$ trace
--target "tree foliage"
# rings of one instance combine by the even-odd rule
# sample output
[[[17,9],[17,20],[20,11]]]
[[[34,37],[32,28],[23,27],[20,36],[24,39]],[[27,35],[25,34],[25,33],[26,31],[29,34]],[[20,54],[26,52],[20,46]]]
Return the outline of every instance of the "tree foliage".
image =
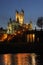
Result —
[[[37,21],[37,26],[42,28],[43,26],[43,17],[39,17]]]

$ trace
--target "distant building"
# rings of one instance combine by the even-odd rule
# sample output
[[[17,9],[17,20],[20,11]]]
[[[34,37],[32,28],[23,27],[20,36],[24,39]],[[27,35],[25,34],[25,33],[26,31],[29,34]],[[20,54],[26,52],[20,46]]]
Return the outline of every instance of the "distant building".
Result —
[[[16,29],[16,31],[19,30],[20,26],[21,27],[24,29],[32,30],[32,22],[31,22],[28,24],[24,24],[24,11],[22,9],[20,13],[16,10],[16,16],[15,14],[16,20],[11,20],[11,17],[10,19],[7,26],[7,33],[9,34],[13,34],[15,31]]]
[[[27,29],[28,30],[32,30],[33,29],[32,25],[32,21],[30,21],[30,23],[23,24],[23,28]]]
[[[18,30],[20,25],[19,24],[19,23],[14,20],[12,22],[11,20],[8,24],[7,28],[7,32],[8,34],[12,34],[16,31],[14,30]]]
[[[19,24],[20,22],[20,25],[24,24],[24,11],[22,9],[20,13],[16,10],[16,20]]]
[[[30,24],[23,24],[23,28],[30,30],[34,29],[32,27],[32,23],[28,23]]]

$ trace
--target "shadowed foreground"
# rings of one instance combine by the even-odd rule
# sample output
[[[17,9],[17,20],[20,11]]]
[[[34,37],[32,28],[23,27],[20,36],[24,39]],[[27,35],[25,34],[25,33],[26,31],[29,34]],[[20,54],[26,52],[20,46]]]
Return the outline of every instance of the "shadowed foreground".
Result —
[[[20,42],[18,43],[1,43],[0,46],[0,53],[16,53],[29,52],[37,52],[35,53],[40,52],[42,52],[43,51],[42,48],[43,50],[43,46],[40,42],[39,44],[37,43],[24,43],[24,45],[22,41],[22,43]]]

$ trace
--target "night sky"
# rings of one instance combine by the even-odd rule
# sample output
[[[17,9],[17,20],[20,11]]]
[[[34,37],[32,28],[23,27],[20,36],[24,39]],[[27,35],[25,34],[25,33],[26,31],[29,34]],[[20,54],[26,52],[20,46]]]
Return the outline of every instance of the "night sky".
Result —
[[[7,27],[7,23],[8,23],[10,17],[13,19],[15,19],[15,14],[16,8],[18,11],[22,11],[20,10],[23,9],[25,14],[25,22],[27,22],[28,24],[31,19],[34,26],[32,27],[34,27],[38,17],[43,16],[43,0],[0,0],[0,27],[6,28]]]

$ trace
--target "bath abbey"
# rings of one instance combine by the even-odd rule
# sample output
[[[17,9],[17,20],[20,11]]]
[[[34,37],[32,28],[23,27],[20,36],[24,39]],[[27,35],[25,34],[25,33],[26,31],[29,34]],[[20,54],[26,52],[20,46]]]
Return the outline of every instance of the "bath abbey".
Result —
[[[24,10],[21,10],[20,12],[16,10],[15,17],[15,19],[13,21],[10,17],[7,27],[7,34],[13,34],[15,31],[23,29],[24,30],[25,29],[32,30],[32,21],[29,22],[31,23],[25,24],[24,18],[25,20],[24,15]]]
[[[2,42],[6,40],[7,41],[9,41],[13,40],[15,42],[20,42],[18,41],[23,42],[28,42],[26,43],[31,42],[29,43],[35,42],[36,44],[36,40],[39,44],[39,40],[41,42],[43,42],[43,38],[42,37],[43,33],[41,29],[40,31],[35,28],[35,29],[34,31],[31,19],[28,24],[25,20],[25,17],[24,10],[21,10],[20,13],[17,9],[15,13],[15,18],[14,19],[10,18],[7,25],[6,29],[2,29],[1,27],[0,32],[0,42]],[[26,23],[25,24],[25,22],[26,22]],[[10,42],[10,43],[11,43],[12,42]]]

